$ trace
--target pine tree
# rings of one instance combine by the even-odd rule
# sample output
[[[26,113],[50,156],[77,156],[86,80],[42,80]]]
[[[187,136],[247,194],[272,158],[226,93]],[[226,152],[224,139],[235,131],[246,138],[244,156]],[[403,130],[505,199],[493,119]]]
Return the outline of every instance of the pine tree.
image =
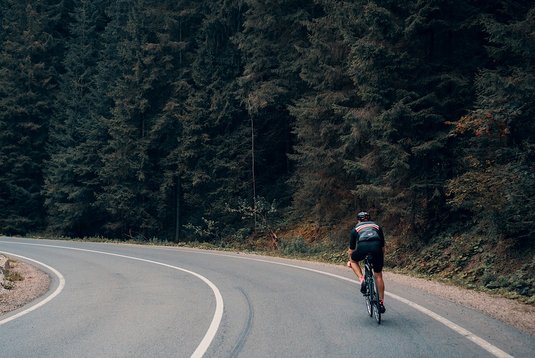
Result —
[[[460,110],[470,105],[473,98],[473,85],[468,79],[477,72],[484,54],[484,38],[480,28],[473,23],[479,9],[466,2],[427,2],[401,3],[390,1],[367,2],[354,21],[365,31],[352,42],[350,72],[369,115],[353,118],[354,133],[360,137],[366,136],[368,152],[347,164],[349,172],[360,177],[355,192],[359,199],[375,199],[376,207],[384,217],[398,223],[397,228],[405,231],[408,227],[416,237],[428,238],[431,230],[435,230],[440,223],[445,201],[443,188],[448,172],[443,169],[451,166],[449,153],[447,130],[444,122],[461,114]],[[469,52],[473,61],[465,60]]]
[[[366,209],[376,213],[387,222],[395,223],[395,229],[406,230],[425,238],[431,230],[436,229],[445,203],[444,187],[451,161],[449,154],[448,129],[444,122],[458,117],[473,99],[473,85],[468,79],[476,73],[484,56],[484,35],[475,21],[480,9],[468,2],[417,2],[401,3],[394,1],[339,2],[326,0],[319,2],[311,20],[306,23],[310,41],[302,46],[299,64],[302,77],[309,87],[290,110],[297,120],[295,130],[298,141],[294,158],[298,166],[295,177],[296,189],[294,196],[296,207],[303,214],[310,211],[318,218],[327,219],[328,212],[336,220],[357,210]],[[465,59],[468,53],[475,57],[471,62]]]
[[[166,35],[158,32],[165,11],[160,11],[162,7],[150,1],[140,0],[133,3],[128,1],[115,3],[109,16],[112,20],[106,31],[109,57],[104,59],[102,65],[104,75],[110,79],[116,77],[113,81],[108,83],[113,104],[109,117],[104,120],[110,139],[100,153],[103,165],[98,173],[102,186],[102,191],[97,194],[97,205],[109,214],[107,226],[111,233],[124,237],[149,238],[161,229],[161,223],[158,219],[158,182],[157,158],[152,158],[149,133],[156,117],[163,107],[165,100],[162,96],[168,93],[169,81],[170,59],[162,49],[167,41]]]
[[[535,6],[528,4],[504,2],[489,13],[483,13],[479,19],[487,32],[490,43],[488,47],[489,56],[493,61],[478,73],[476,80],[478,98],[473,110],[456,121],[452,122],[455,126],[451,133],[460,140],[457,147],[458,164],[456,168],[457,175],[449,181],[447,186],[450,196],[450,204],[453,209],[483,223],[487,232],[494,232],[514,238],[521,242],[525,240],[532,240],[535,229],[533,212],[535,208],[533,172],[535,168],[534,152],[535,128],[531,120],[534,114],[534,93],[532,89],[535,84],[534,69],[535,42],[529,34],[535,32]]]
[[[256,208],[256,197],[264,197],[270,202],[275,198],[284,203],[289,201],[287,184],[291,171],[291,166],[287,156],[291,151],[293,140],[291,133],[291,117],[287,109],[303,85],[294,61],[300,56],[296,49],[306,37],[306,32],[301,22],[307,20],[310,16],[308,12],[314,10],[314,4],[308,1],[288,0],[275,4],[252,0],[246,0],[247,11],[245,13],[243,29],[235,38],[243,58],[243,74],[239,80],[239,95],[248,114],[250,126],[250,175],[248,179],[250,183],[250,193],[247,198],[252,208]]]
[[[346,153],[346,149],[339,138],[345,137],[348,127],[344,119],[344,108],[355,107],[357,99],[354,93],[354,85],[348,73],[348,63],[349,47],[345,40],[347,35],[357,30],[352,25],[347,13],[352,8],[343,2],[320,1],[321,9],[317,9],[311,19],[305,22],[309,41],[301,43],[298,49],[300,56],[296,63],[300,70],[300,76],[307,85],[307,91],[301,91],[294,105],[290,107],[290,113],[295,117],[294,132],[296,136],[295,154],[290,156],[296,163],[294,198],[294,206],[299,216],[314,221],[319,225],[332,224],[353,204],[351,193],[351,181],[344,169],[344,162],[356,148],[348,149],[351,153]]]
[[[54,55],[55,48],[58,44],[54,28],[62,7],[39,0],[22,2],[9,0],[4,2],[3,23],[2,52],[0,58],[0,143],[0,231],[9,234],[23,234],[33,230],[41,230],[44,216],[41,188],[43,182],[42,163],[46,159],[45,144],[47,138],[48,124],[56,83],[56,59]]]
[[[154,131],[155,138],[164,138],[165,146],[171,148],[167,157],[163,160],[166,170],[166,179],[162,186],[169,212],[174,214],[174,239],[179,241],[179,232],[183,226],[201,227],[208,222],[218,223],[228,218],[227,203],[243,194],[244,170],[242,160],[248,149],[244,149],[242,112],[234,94],[236,85],[235,79],[240,72],[240,57],[235,45],[231,41],[231,37],[239,30],[241,22],[241,1],[218,1],[205,4],[196,11],[191,11],[192,17],[180,19],[188,30],[183,32],[184,39],[190,45],[188,54],[177,68],[181,75],[175,83],[175,92],[168,104]],[[219,236],[212,232],[211,239]]]
[[[77,0],[72,3],[72,22],[69,28],[69,37],[66,44],[67,50],[63,62],[64,72],[61,76],[58,91],[58,99],[50,130],[50,145],[48,151],[51,159],[47,162],[44,189],[49,223],[48,228],[51,232],[79,237],[93,235],[97,235],[102,224],[103,214],[98,212],[95,207],[96,194],[100,188],[97,173],[102,164],[98,155],[99,150],[107,138],[101,124],[100,117],[106,113],[99,112],[103,98],[98,95],[96,86],[97,66],[101,41],[101,35],[105,21],[103,17],[104,10],[91,1]]]

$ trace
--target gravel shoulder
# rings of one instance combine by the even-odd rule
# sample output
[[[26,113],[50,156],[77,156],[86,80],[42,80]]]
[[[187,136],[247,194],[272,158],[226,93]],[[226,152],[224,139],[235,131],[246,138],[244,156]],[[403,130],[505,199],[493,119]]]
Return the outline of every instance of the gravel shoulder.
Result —
[[[384,277],[385,281],[395,281],[440,297],[493,317],[530,334],[535,336],[535,306],[527,305],[505,298],[492,296],[488,294],[469,290],[428,280],[393,273],[385,272]],[[8,291],[0,285],[0,316],[21,307],[46,293],[49,288],[51,280],[48,274],[25,262],[18,260],[10,260],[11,270],[19,273],[24,279],[20,281],[14,282],[14,287]],[[4,268],[7,257],[0,253],[0,267]],[[4,276],[0,274],[0,284]]]
[[[10,271],[17,272],[23,277],[23,281],[17,281],[13,282],[13,288],[8,290],[3,287],[4,275],[0,272],[0,316],[6,313],[21,307],[46,293],[49,288],[51,280],[49,275],[41,270],[25,262],[18,260],[9,260]],[[0,267],[4,269],[8,258],[0,253]]]
[[[429,280],[398,274],[388,272],[384,272],[384,282],[395,281],[429,293],[492,317],[535,336],[535,306],[520,303],[514,300],[487,294],[487,293],[470,290]]]

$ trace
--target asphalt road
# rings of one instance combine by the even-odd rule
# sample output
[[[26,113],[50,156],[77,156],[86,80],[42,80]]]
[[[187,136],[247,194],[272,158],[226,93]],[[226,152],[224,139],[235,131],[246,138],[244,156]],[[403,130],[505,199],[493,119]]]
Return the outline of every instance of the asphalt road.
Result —
[[[0,357],[10,357],[248,357],[535,357],[535,337],[491,318],[415,289],[387,281],[386,312],[380,325],[368,316],[353,273],[346,267],[241,254],[178,248],[21,239],[0,237],[0,252],[17,256],[49,273],[53,283],[48,294],[17,310],[0,317]]]

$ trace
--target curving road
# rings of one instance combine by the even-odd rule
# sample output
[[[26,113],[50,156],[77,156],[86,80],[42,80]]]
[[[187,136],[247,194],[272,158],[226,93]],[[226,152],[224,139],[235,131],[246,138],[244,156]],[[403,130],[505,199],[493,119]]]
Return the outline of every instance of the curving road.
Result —
[[[49,273],[53,283],[48,294],[18,310],[0,317],[0,356],[5,357],[321,357],[534,357],[535,337],[486,316],[412,288],[388,282],[387,311],[380,326],[369,317],[351,271],[345,267],[240,254],[176,248],[20,239],[0,237],[0,252],[25,260]]]

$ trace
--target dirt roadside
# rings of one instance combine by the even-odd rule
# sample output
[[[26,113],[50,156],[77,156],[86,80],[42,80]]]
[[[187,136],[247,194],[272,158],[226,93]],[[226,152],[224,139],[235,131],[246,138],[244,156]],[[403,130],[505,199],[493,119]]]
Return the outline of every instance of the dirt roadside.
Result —
[[[520,303],[513,300],[487,294],[488,293],[474,291],[425,279],[412,277],[388,272],[384,272],[384,282],[395,281],[426,292],[487,315],[506,323],[530,334],[535,336],[535,306]]]
[[[385,281],[395,281],[443,298],[477,311],[481,312],[531,334],[535,336],[535,306],[525,305],[512,300],[460,288],[428,280],[386,272],[384,274]],[[49,275],[33,266],[19,260],[10,261],[11,269],[23,276],[25,280],[14,282],[13,289],[7,290],[0,286],[0,316],[18,308],[34,300],[47,292],[50,284],[50,279]],[[0,253],[0,267],[4,267],[7,257]]]
[[[24,280],[13,282],[13,288],[8,290],[3,287],[4,275],[0,272],[0,316],[23,306],[46,293],[49,288],[51,280],[48,274],[25,262],[16,260],[9,260],[10,271],[17,272]],[[0,267],[4,269],[8,258],[0,253]]]

